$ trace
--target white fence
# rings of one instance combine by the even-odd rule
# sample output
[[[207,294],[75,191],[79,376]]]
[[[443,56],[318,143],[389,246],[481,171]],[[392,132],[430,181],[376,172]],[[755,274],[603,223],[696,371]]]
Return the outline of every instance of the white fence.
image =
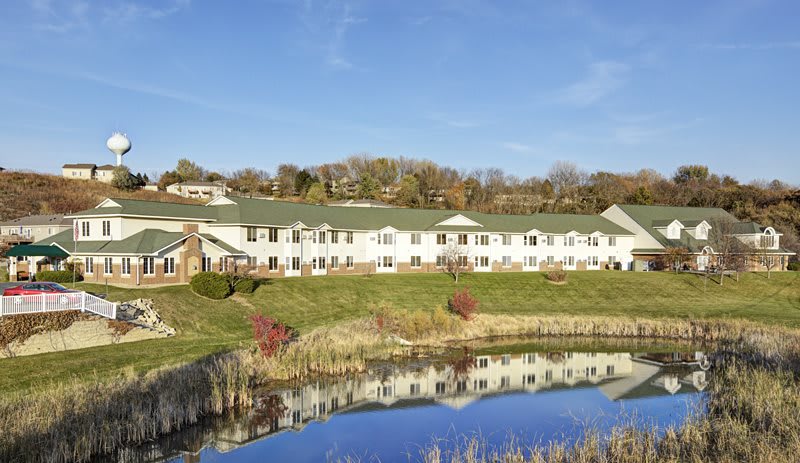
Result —
[[[87,311],[111,319],[116,319],[117,304],[105,300],[85,292],[65,292],[65,293],[10,296],[0,296],[0,316],[73,310]]]

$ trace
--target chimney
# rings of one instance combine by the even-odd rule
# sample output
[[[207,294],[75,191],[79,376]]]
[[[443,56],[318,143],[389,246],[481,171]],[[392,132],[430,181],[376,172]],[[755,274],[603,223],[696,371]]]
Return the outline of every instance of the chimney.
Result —
[[[198,224],[183,224],[183,231],[184,235],[187,235],[193,233],[199,233],[199,228]]]

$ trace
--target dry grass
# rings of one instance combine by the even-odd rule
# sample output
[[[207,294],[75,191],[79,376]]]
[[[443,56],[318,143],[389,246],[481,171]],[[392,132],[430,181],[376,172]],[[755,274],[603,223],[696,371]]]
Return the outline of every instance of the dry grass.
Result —
[[[584,441],[570,447],[557,443],[528,450],[514,441],[502,449],[489,449],[480,442],[468,442],[449,455],[430,447],[420,459],[425,462],[566,462],[721,461],[741,461],[732,456],[757,457],[768,454],[774,462],[800,447],[800,393],[795,378],[800,357],[800,332],[745,322],[684,321],[672,320],[634,320],[611,317],[554,317],[481,315],[469,323],[447,313],[447,321],[438,320],[443,329],[436,330],[435,311],[422,314],[383,308],[392,321],[379,332],[374,316],[311,332],[285,348],[273,359],[260,358],[255,348],[176,367],[161,369],[140,377],[129,373],[112,381],[90,385],[78,382],[0,400],[0,461],[18,461],[24,454],[28,461],[54,462],[85,461],[91,456],[156,437],[196,422],[203,415],[224,413],[231,408],[252,406],[252,388],[267,381],[297,378],[319,373],[337,375],[365,370],[368,361],[444,347],[456,341],[497,336],[558,337],[586,337],[681,340],[719,344],[732,360],[722,365],[711,396],[708,415],[699,416],[657,440],[656,430],[618,429],[609,436],[589,433]],[[393,330],[414,322],[414,347],[402,346]]]

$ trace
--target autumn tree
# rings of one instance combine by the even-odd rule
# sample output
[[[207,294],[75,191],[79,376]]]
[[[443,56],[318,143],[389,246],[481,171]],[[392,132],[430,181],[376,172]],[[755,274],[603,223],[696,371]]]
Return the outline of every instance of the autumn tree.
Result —
[[[381,185],[368,173],[364,173],[361,178],[356,191],[356,196],[360,199],[377,199],[380,193]]]
[[[305,197],[306,202],[313,204],[324,204],[328,202],[328,198],[325,186],[320,182],[318,182],[313,184],[309,187]]]
[[[174,171],[168,171],[163,173],[160,177],[158,181],[158,186],[159,190],[166,190],[166,187],[173,184],[181,182],[181,177]]]
[[[683,247],[667,247],[664,251],[664,255],[665,263],[674,270],[676,274],[677,274],[682,265],[688,260],[689,256],[688,250]]]
[[[186,158],[182,158],[178,160],[175,171],[182,181],[200,181],[205,175],[204,169],[192,161]]]
[[[293,164],[280,164],[277,169],[276,181],[278,182],[279,192],[281,196],[292,196],[295,192],[295,178],[300,170],[299,167]]]
[[[249,167],[233,172],[230,181],[228,185],[229,186],[237,191],[241,194],[251,197],[255,194],[263,192],[262,187],[270,175],[265,171],[255,168]]]

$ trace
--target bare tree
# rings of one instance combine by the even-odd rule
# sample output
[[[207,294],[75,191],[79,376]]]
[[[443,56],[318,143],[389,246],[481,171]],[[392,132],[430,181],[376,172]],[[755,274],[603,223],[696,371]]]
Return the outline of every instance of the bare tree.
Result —
[[[577,201],[580,188],[585,183],[586,177],[586,173],[578,168],[576,164],[564,161],[556,161],[551,167],[548,172],[547,177],[553,189],[555,196],[554,208],[565,203],[573,203]]]
[[[447,244],[449,245],[444,246],[440,254],[445,260],[443,269],[452,276],[457,284],[461,273],[467,272],[469,269],[470,250],[467,246],[454,243]]]
[[[669,247],[664,250],[665,265],[666,264],[673,268],[676,274],[677,274],[681,266],[688,260],[689,254],[687,249],[682,247]]]
[[[712,218],[710,225],[711,229],[707,231],[708,235],[708,243],[714,250],[716,261],[716,266],[720,275],[719,284],[723,285],[726,270],[737,268],[736,261],[742,259],[746,250],[741,241],[735,235],[735,231],[736,221],[730,217]],[[697,234],[701,233],[700,229],[705,224],[699,224],[695,233]]]
[[[766,235],[759,238],[761,238],[756,245],[754,252],[759,258],[762,267],[766,268],[768,280],[771,276],[771,270],[777,266],[779,259],[776,259],[772,242],[769,238],[775,238],[770,235]]]

